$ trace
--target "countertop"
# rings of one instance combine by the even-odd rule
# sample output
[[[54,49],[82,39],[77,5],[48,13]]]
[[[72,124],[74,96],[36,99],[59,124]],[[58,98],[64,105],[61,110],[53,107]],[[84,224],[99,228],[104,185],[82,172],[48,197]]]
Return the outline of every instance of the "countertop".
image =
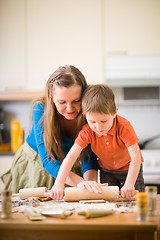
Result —
[[[78,215],[76,211],[72,215],[65,219],[60,219],[48,217],[41,221],[30,221],[24,213],[13,213],[13,218],[10,220],[6,220],[0,219],[0,235],[2,240],[30,239],[30,240],[35,239],[41,240],[42,239],[58,239],[56,240],[67,239],[74,240],[103,239],[105,238],[115,240],[121,239],[126,240],[131,239],[140,240],[155,240],[160,239],[160,195],[158,195],[158,215],[149,217],[148,221],[144,222],[139,222],[135,219],[137,217],[135,212],[120,213],[116,212],[113,214],[108,216],[89,219],[87,219],[83,216]],[[56,204],[53,200],[49,204]],[[48,204],[47,202],[44,204]]]

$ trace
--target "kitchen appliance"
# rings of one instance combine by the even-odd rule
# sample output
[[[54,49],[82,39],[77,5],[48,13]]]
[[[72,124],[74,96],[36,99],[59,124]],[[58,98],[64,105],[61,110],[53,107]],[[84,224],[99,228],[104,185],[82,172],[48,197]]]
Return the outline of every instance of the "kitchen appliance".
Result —
[[[10,136],[9,131],[5,128],[4,119],[5,114],[2,108],[0,106],[0,152],[9,152],[10,150]]]
[[[108,85],[112,87],[116,87],[135,86],[160,86],[160,56],[139,56],[117,55],[112,55],[106,57],[105,66],[105,79]]]
[[[146,186],[157,186],[159,195],[160,193],[160,149],[142,149],[141,151],[144,159],[143,167],[143,171],[144,181]]]
[[[155,140],[160,138],[160,134],[156,135],[145,140],[146,141],[140,142],[138,143],[140,148],[141,149],[145,149],[148,143],[149,143]]]

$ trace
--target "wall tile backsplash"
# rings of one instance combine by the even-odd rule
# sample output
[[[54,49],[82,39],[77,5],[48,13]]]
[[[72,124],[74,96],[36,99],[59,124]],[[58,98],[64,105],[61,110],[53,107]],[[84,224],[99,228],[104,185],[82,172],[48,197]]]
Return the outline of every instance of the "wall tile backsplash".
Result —
[[[150,105],[152,106],[122,106],[120,105],[119,107],[118,114],[128,119],[132,124],[137,134],[138,138],[142,141],[160,134],[160,105],[154,106]],[[158,139],[149,144],[152,145],[153,148],[160,148],[160,139]]]

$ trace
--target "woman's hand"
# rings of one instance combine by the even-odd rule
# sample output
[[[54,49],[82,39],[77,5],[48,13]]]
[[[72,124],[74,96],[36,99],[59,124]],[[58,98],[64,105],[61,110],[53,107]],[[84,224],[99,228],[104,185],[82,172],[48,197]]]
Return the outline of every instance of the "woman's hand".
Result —
[[[134,185],[130,184],[124,184],[124,185],[121,189],[121,196],[123,197],[130,198],[128,197],[133,197],[135,194],[135,190]]]
[[[52,188],[50,192],[50,197],[54,199],[55,200],[63,200],[64,194],[64,184],[60,183],[56,183],[56,181]]]
[[[82,190],[86,189],[90,191],[90,192],[101,193],[102,193],[101,186],[108,186],[108,183],[100,184],[95,181],[84,181],[80,182],[78,185],[77,183],[77,187],[81,188]]]

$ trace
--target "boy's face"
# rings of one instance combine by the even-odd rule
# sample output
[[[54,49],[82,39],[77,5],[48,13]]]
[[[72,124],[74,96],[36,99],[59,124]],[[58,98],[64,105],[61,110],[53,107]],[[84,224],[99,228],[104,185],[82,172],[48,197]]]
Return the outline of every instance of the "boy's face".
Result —
[[[107,134],[108,131],[112,128],[115,116],[116,116],[116,113],[112,115],[113,114],[104,114],[93,112],[87,112],[86,115],[86,119],[91,129],[96,133],[101,136]]]

